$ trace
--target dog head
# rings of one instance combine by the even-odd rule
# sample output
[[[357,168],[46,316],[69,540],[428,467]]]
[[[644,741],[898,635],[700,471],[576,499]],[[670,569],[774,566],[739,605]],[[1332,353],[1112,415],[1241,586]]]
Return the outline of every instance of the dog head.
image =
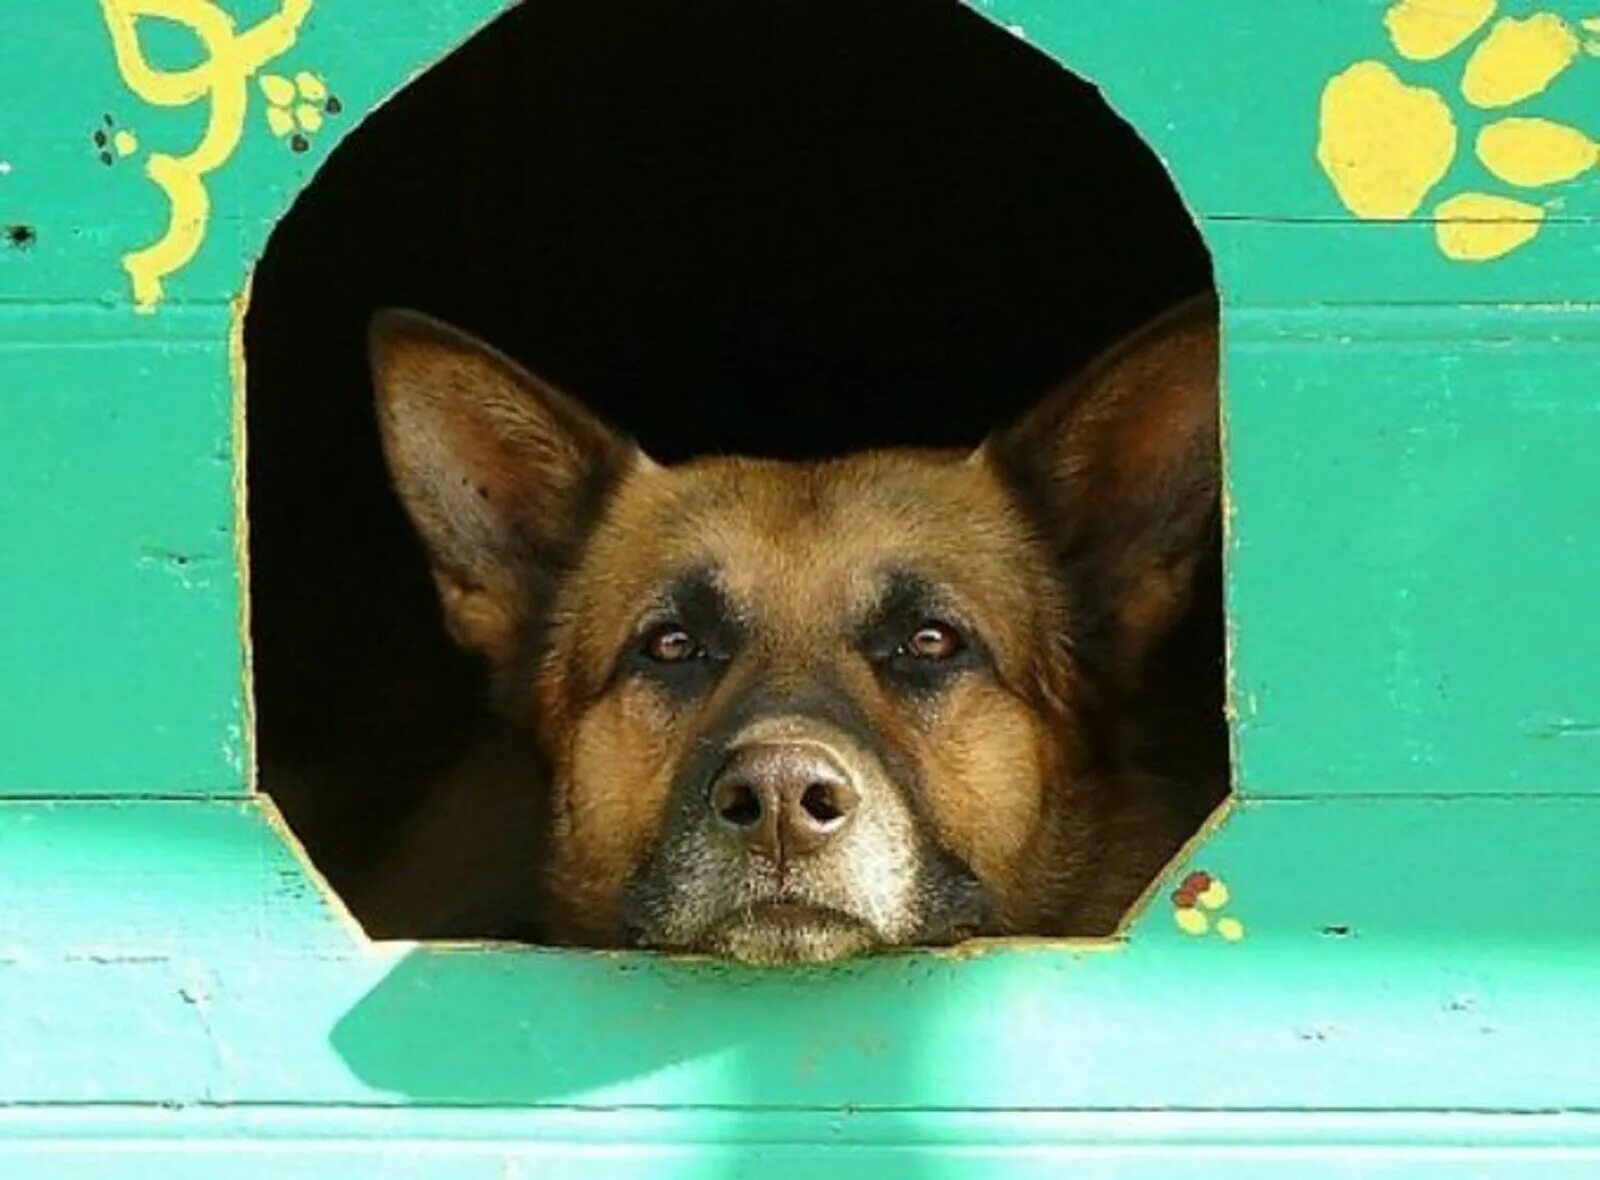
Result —
[[[411,313],[381,313],[370,339],[382,437],[396,487],[425,545],[451,634],[490,663],[501,713],[533,734],[544,765],[529,768],[529,790],[545,791],[544,912],[552,938],[592,946],[638,945],[718,953],[756,962],[828,960],[874,947],[948,942],[973,933],[1104,933],[1173,848],[1174,836],[1118,774],[1114,719],[1150,648],[1185,607],[1195,565],[1215,523],[1218,465],[1214,311],[1185,310],[1134,340],[970,454],[883,451],[812,464],[717,458],[664,468],[569,397],[477,341]]]

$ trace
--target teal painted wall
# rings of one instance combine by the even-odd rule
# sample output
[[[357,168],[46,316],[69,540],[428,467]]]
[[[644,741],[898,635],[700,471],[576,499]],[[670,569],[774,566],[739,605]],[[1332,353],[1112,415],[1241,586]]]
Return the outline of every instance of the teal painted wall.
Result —
[[[0,730],[0,1171],[80,1175],[116,1156],[126,1170],[196,1175],[224,1157],[259,1173],[503,1174],[555,1165],[570,1173],[733,1175],[760,1168],[939,1175],[982,1162],[1028,1174],[1078,1168],[1192,1175],[1593,1175],[1600,1160],[1600,936],[1600,622],[1600,479],[1600,175],[1583,145],[1600,133],[1600,13],[1572,4],[1236,0],[979,0],[976,9],[1093,82],[1162,156],[1213,250],[1225,305],[1232,689],[1241,802],[1171,873],[1125,938],[1108,947],[997,945],[782,974],[615,954],[366,945],[309,877],[250,786],[233,331],[250,270],[278,216],[362,115],[499,11],[489,0],[111,0],[11,6],[0,74]],[[1557,119],[1581,134],[1529,148],[1523,166],[1574,174],[1541,186],[1506,182],[1474,152],[1478,128],[1501,118]],[[1485,14],[1451,51],[1420,61],[1409,21],[1422,10]],[[194,256],[137,292],[123,261],[172,225]],[[1363,60],[1372,113],[1352,131],[1328,105],[1329,82]],[[1440,202],[1475,191],[1524,203],[1507,224],[1450,223]],[[1201,869],[1226,883],[1197,914],[1174,904],[1174,883]],[[1507,233],[1521,241],[1490,260],[1460,261],[1440,244]],[[1489,108],[1472,76],[1529,93]],[[1451,126],[1434,176],[1406,177]],[[133,36],[119,65],[111,32],[125,16]],[[152,172],[182,194],[177,220]]]

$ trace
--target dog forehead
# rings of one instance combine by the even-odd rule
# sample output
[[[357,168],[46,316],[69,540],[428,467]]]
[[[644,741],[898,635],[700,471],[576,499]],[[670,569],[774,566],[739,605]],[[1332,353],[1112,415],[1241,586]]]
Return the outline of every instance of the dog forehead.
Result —
[[[617,515],[635,545],[645,531],[666,557],[698,553],[737,567],[767,561],[790,565],[801,555],[811,569],[819,558],[895,553],[924,554],[934,559],[959,550],[958,535],[992,531],[1004,521],[1005,506],[979,468],[932,457],[869,454],[829,462],[808,464],[740,459],[707,460],[661,472],[655,481],[639,480],[640,512],[622,500]]]
[[[1015,614],[1022,604],[1009,601],[1032,584],[1036,556],[1029,533],[997,479],[984,464],[944,455],[888,452],[808,464],[742,459],[715,459],[646,472],[624,482],[588,552],[591,581],[604,581],[618,610],[632,610],[669,580],[697,570],[713,573],[718,587],[737,605],[761,615],[847,616],[867,609],[891,570],[909,570],[941,583],[959,584],[989,600],[973,607]]]

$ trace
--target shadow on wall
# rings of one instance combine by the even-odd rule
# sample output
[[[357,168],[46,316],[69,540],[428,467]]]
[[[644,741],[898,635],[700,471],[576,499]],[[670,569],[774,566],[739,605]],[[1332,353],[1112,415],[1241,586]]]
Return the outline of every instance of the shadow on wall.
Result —
[[[978,1093],[998,1108],[1027,1106],[1028,1078],[1011,1074],[1012,1059],[1030,1045],[1026,1036],[994,1038],[998,1024],[1040,1028],[1041,1003],[1096,1004],[1136,1022],[1138,1005],[1158,1005],[1173,965],[1157,939],[1136,965],[1124,950],[1025,947],[877,956],[830,966],[777,970],[638,953],[592,954],[512,948],[486,954],[479,948],[428,947],[409,951],[333,1029],[331,1045],[361,1082],[419,1105],[493,1107],[661,1107],[783,1109],[948,1107],[955,1096]],[[1052,1034],[1088,1053],[1097,1034],[1054,1022]],[[1115,967],[1127,985],[1127,997],[1090,999]],[[980,1038],[994,1050],[992,1060],[971,1060],[969,1047]],[[1116,1085],[1116,1078],[1080,1079],[1084,1087]]]
[[[337,1024],[330,1039],[335,1052],[364,1084],[417,1106],[535,1111],[551,1123],[535,1133],[557,1153],[582,1143],[587,1158],[607,1175],[656,1175],[670,1161],[673,1175],[741,1176],[827,1162],[829,1175],[865,1174],[864,1164],[892,1164],[894,1176],[946,1175],[950,1163],[929,1156],[913,1135],[870,1135],[845,1159],[838,1158],[839,1138],[852,1136],[848,1110],[935,1106],[947,1090],[938,1059],[962,1029],[922,1029],[921,1019],[972,999],[997,981],[959,960],[902,955],[797,971],[770,971],[723,963],[672,961],[645,954],[591,955],[509,948],[497,954],[434,947],[411,951]],[[915,989],[918,999],[908,1019],[906,989]],[[604,1114],[600,1129],[584,1113]]]
[[[376,306],[409,304],[485,337],[582,397],[666,461],[713,450],[797,457],[888,444],[970,444],[1125,330],[1211,281],[1205,248],[1158,162],[1090,87],[952,0],[820,0],[778,7],[726,0],[660,5],[604,0],[575,5],[530,0],[397,95],[336,151],[275,233],[255,276],[246,329],[254,660],[261,780],[337,888],[427,780],[459,750],[481,707],[479,671],[445,639],[421,558],[387,483],[376,441],[363,350],[365,320]]]

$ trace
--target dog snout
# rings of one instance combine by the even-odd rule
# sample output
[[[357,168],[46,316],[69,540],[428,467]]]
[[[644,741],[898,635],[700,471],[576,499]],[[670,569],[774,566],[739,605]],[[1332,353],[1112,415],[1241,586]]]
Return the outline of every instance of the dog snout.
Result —
[[[779,862],[816,853],[838,837],[849,825],[860,805],[861,795],[840,761],[819,745],[795,743],[761,743],[736,750],[710,784],[709,802],[715,822],[753,855]]]

